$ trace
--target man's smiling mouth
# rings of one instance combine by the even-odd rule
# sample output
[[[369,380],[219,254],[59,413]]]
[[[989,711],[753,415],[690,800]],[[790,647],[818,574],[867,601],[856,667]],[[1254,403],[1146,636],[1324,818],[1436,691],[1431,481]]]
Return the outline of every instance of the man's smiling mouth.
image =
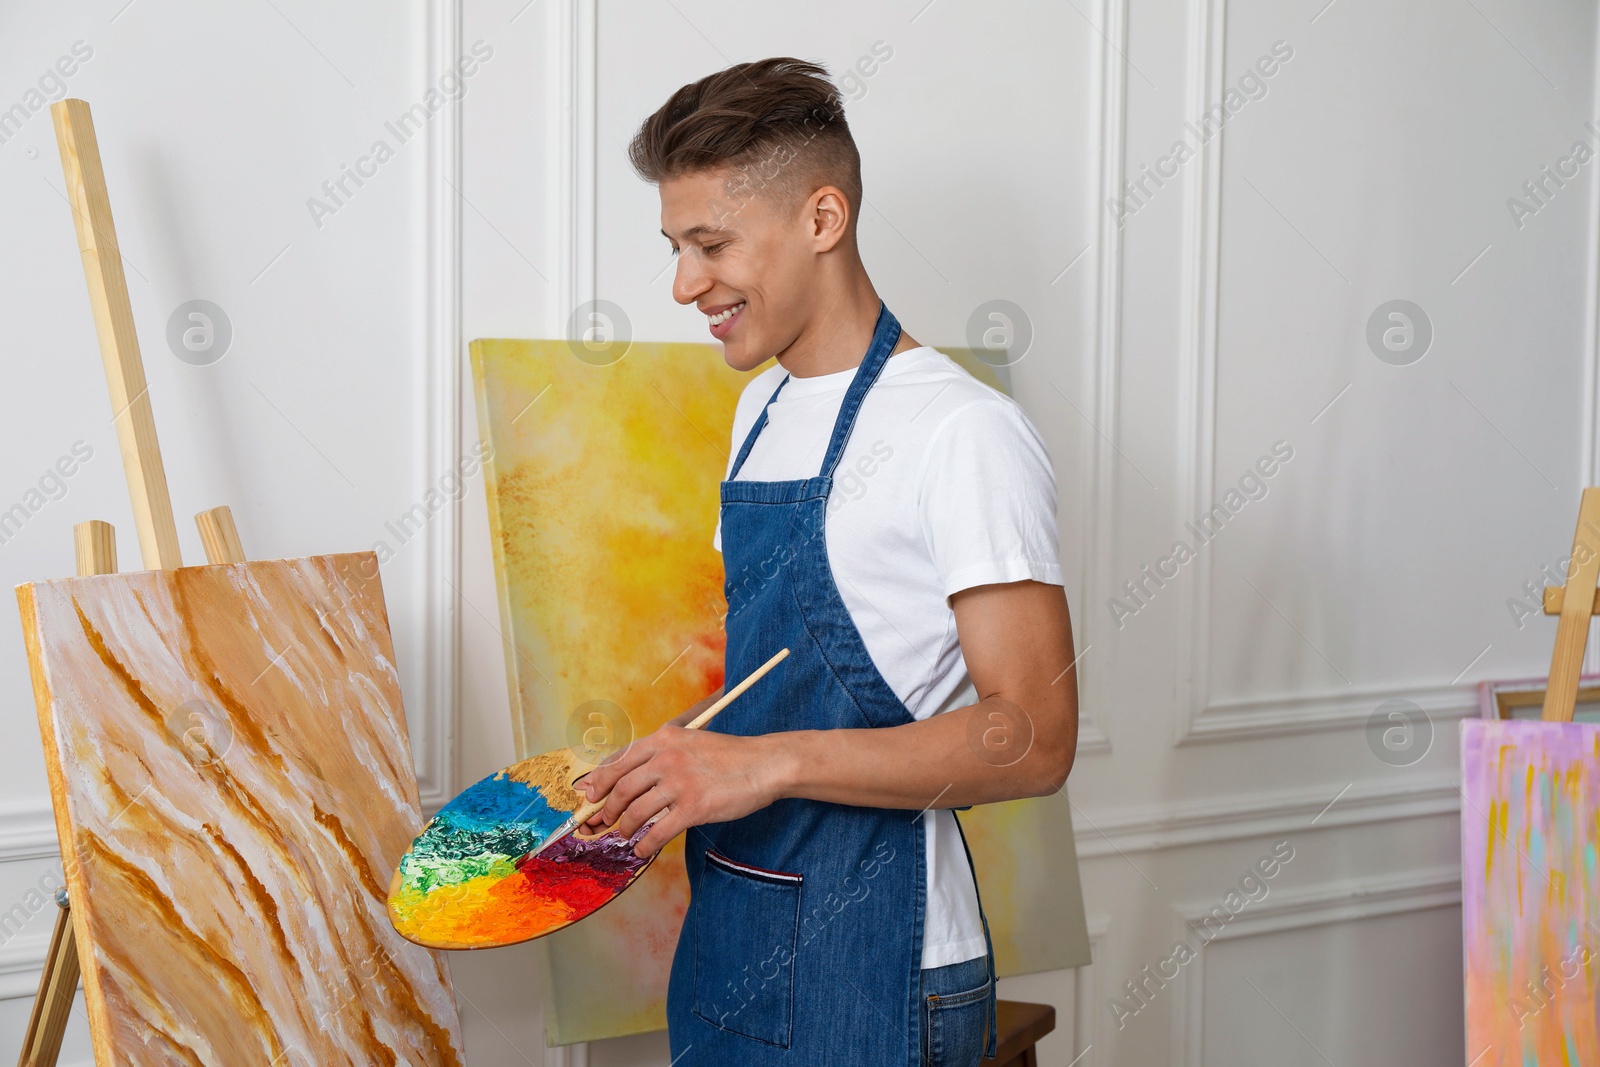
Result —
[[[708,318],[709,323],[714,326],[719,325],[731,318],[746,306],[745,302],[741,302],[715,314],[709,315]]]

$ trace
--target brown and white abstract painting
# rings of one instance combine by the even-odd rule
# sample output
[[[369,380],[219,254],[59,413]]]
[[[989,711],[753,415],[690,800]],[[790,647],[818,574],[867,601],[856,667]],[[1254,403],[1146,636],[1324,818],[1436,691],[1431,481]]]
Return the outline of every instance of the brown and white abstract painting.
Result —
[[[398,936],[385,913],[390,872],[423,825],[383,597],[371,552],[74,578],[17,587],[74,920],[83,951],[86,998],[97,1064],[316,1067],[349,1064],[458,1065],[465,1062],[455,999],[443,957]]]

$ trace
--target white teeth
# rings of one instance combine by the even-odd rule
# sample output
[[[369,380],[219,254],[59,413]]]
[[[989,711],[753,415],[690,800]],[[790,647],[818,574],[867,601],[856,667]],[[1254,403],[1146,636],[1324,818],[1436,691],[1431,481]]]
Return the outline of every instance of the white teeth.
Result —
[[[727,320],[745,307],[745,303],[742,302],[724,311],[708,317],[710,325],[717,325]]]

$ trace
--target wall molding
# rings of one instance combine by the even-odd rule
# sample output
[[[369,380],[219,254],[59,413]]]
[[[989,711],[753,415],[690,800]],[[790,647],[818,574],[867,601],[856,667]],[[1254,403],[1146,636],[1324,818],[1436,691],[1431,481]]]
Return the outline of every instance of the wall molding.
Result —
[[[51,939],[57,908],[51,902],[35,917],[40,929],[15,938],[0,946],[0,1000],[33,999],[36,995],[45,957]],[[77,988],[82,989],[81,980]]]
[[[0,805],[0,864],[7,863],[58,859],[59,849],[52,804],[48,793],[42,797],[11,800]]]
[[[1212,551],[1201,548],[1178,592],[1177,649],[1177,708],[1173,743],[1184,745],[1352,728],[1364,724],[1379,704],[1395,698],[1409,699],[1447,719],[1463,717],[1477,711],[1472,690],[1435,685],[1407,685],[1329,690],[1213,702],[1210,673],[1213,593]],[[1179,499],[1187,520],[1209,511],[1216,499],[1215,459],[1216,455],[1221,188],[1224,130],[1198,148],[1196,162],[1184,179],[1179,375],[1177,440],[1190,454],[1179,457]],[[1190,0],[1188,10],[1185,118],[1193,118],[1224,96],[1227,0]]]
[[[1092,962],[1076,969],[1074,973],[1073,1030],[1073,1047],[1068,1051],[1070,1055],[1084,1057],[1084,1062],[1103,1062],[1103,1056],[1097,1060],[1086,1055],[1100,1040],[1098,1023],[1096,1017],[1105,999],[1102,977],[1105,972],[1103,967],[1112,920],[1110,914],[1096,913],[1087,918],[1087,930]]]
[[[1322,830],[1458,814],[1460,782],[1452,775],[1396,783],[1357,783],[1330,805],[1338,791],[1329,787],[1278,791],[1219,799],[1127,808],[1074,820],[1078,857],[1087,860],[1208,845],[1315,829]],[[49,805],[14,804],[0,811],[0,864],[58,858],[53,818]],[[17,938],[12,946],[0,946],[0,999],[33,995],[48,936],[45,925],[54,913],[42,912],[34,918],[44,932]],[[1102,998],[1093,963],[1078,970],[1074,1012],[1078,1051],[1097,1040],[1091,1013]],[[546,1049],[546,1067],[582,1067],[586,1062],[586,1045]],[[1092,961],[1102,962],[1110,918],[1097,914],[1089,922]],[[1228,937],[1257,930],[1257,919],[1268,914],[1263,910],[1251,915],[1249,923],[1230,922]],[[1451,869],[1449,876],[1459,900],[1459,871]],[[1312,899],[1321,902],[1327,894],[1319,891]],[[1283,894],[1283,901],[1298,901],[1294,895]],[[1290,913],[1288,903],[1274,906]]]
[[[1179,486],[1177,499],[1190,517],[1209,507],[1214,490],[1216,362],[1218,295],[1221,148],[1224,133],[1198,146],[1197,158],[1184,178],[1180,290],[1181,296],[1177,443],[1190,449],[1188,457],[1178,456]],[[1180,586],[1177,632],[1177,685],[1180,713],[1176,740],[1180,743],[1193,733],[1204,715],[1209,694],[1209,628],[1206,623],[1211,604],[1211,552],[1201,550],[1192,564],[1189,580]],[[1223,96],[1226,0],[1189,0],[1187,28],[1187,82],[1183,106],[1185,119],[1203,113],[1208,101]],[[1237,726],[1227,736],[1242,736]]]
[[[1182,995],[1173,1013],[1172,1063],[1177,1067],[1203,1067],[1204,971],[1206,948],[1212,943],[1458,905],[1461,901],[1461,877],[1458,867],[1419,870],[1396,876],[1335,883],[1302,890],[1283,890],[1249,906],[1208,937],[1195,936],[1194,931],[1204,917],[1210,915],[1216,901],[1187,904],[1177,909],[1183,924],[1176,936],[1195,947],[1196,957],[1184,967]]]
[[[1581,486],[1594,486],[1600,478],[1600,435],[1597,431],[1597,419],[1600,415],[1600,167],[1588,176],[1589,208],[1586,259],[1587,275],[1584,288],[1584,382],[1580,428],[1582,452],[1580,458]],[[1589,641],[1586,645],[1582,669],[1583,673],[1600,673],[1600,642]],[[1591,114],[1600,114],[1595,108],[1600,108],[1600,79],[1596,79],[1591,91]],[[1594,69],[1600,69],[1600,31],[1594,43]]]
[[[1447,777],[1403,778],[1394,782],[1356,782],[1341,796],[1338,786],[1321,786],[1124,808],[1107,812],[1080,815],[1073,820],[1079,860],[1113,857],[1282,834],[1458,814],[1460,801],[1459,778],[1453,774]]]
[[[1446,906],[1459,906],[1462,899],[1461,873],[1458,867],[1440,867],[1366,879],[1336,882],[1308,888],[1278,891],[1243,911],[1207,939],[1205,944]],[[1185,903],[1176,910],[1186,923],[1198,924],[1216,905],[1215,901]]]
[[[1092,348],[1095,357],[1084,365],[1083,395],[1092,398],[1091,409],[1096,433],[1083,453],[1083,482],[1088,491],[1081,577],[1080,657],[1098,644],[1102,651],[1099,669],[1079,674],[1079,719],[1078,756],[1111,752],[1112,744],[1103,716],[1111,706],[1109,640],[1097,606],[1105,600],[1110,571],[1110,548],[1115,542],[1115,455],[1103,442],[1117,440],[1121,343],[1123,230],[1106,205],[1121,189],[1125,171],[1127,0],[1101,0],[1101,46],[1097,63],[1096,135],[1099,167],[1095,200],[1095,240],[1097,251]]]
[[[0,863],[42,863],[52,870],[60,868],[60,856],[52,807],[47,796],[42,800],[14,801],[0,807]],[[33,998],[36,994],[57,911],[52,901],[30,916],[17,935],[0,944],[0,1000]],[[37,879],[20,887],[16,898],[0,901],[0,916],[9,915],[14,907],[23,906],[23,896]]]
[[[460,170],[460,100],[455,99],[429,123],[423,196],[425,267],[422,333],[425,365],[421,377],[425,391],[418,409],[423,426],[420,461],[425,487],[437,486],[445,473],[456,469],[460,453],[461,307]],[[459,614],[461,502],[457,498],[423,531],[423,594],[420,735],[411,737],[423,814],[435,811],[454,796],[459,709]],[[425,80],[455,65],[461,53],[461,0],[428,0],[424,32]]]
[[[1391,699],[1406,699],[1419,706],[1429,717],[1437,732],[1442,725],[1478,714],[1476,690],[1459,686],[1407,686],[1351,687],[1312,693],[1252,698],[1206,704],[1203,714],[1197,716],[1182,743],[1192,744],[1252,738],[1275,737],[1364,724],[1379,705]]]
[[[566,337],[570,314],[597,295],[597,208],[598,48],[597,5],[576,0],[560,0],[547,6],[549,43],[547,128],[549,137],[549,231],[556,236],[554,293],[548,337]]]
[[[545,120],[549,140],[547,150],[548,232],[555,235],[553,297],[549,305],[546,337],[567,337],[570,317],[583,304],[597,298],[598,223],[597,214],[598,47],[597,4],[574,0],[557,0],[546,5],[548,48]],[[587,1067],[589,1043],[562,1046],[547,1046],[543,1052],[543,1067]],[[550,978],[548,956],[541,956],[547,984]],[[542,1010],[549,1010],[549,997],[544,997]]]

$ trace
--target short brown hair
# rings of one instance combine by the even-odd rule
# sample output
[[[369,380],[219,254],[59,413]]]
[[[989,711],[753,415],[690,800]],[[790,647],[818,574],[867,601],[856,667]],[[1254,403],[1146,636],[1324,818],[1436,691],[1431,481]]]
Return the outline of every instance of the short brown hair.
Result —
[[[861,204],[860,156],[846,121],[842,99],[823,66],[785,56],[733,65],[677,90],[639,129],[628,148],[629,160],[642,178],[655,184],[687,173],[729,166],[739,173],[730,181],[730,192],[745,184],[753,190],[772,185],[785,204],[798,203],[822,185],[831,184],[843,191],[850,205],[852,230]]]

